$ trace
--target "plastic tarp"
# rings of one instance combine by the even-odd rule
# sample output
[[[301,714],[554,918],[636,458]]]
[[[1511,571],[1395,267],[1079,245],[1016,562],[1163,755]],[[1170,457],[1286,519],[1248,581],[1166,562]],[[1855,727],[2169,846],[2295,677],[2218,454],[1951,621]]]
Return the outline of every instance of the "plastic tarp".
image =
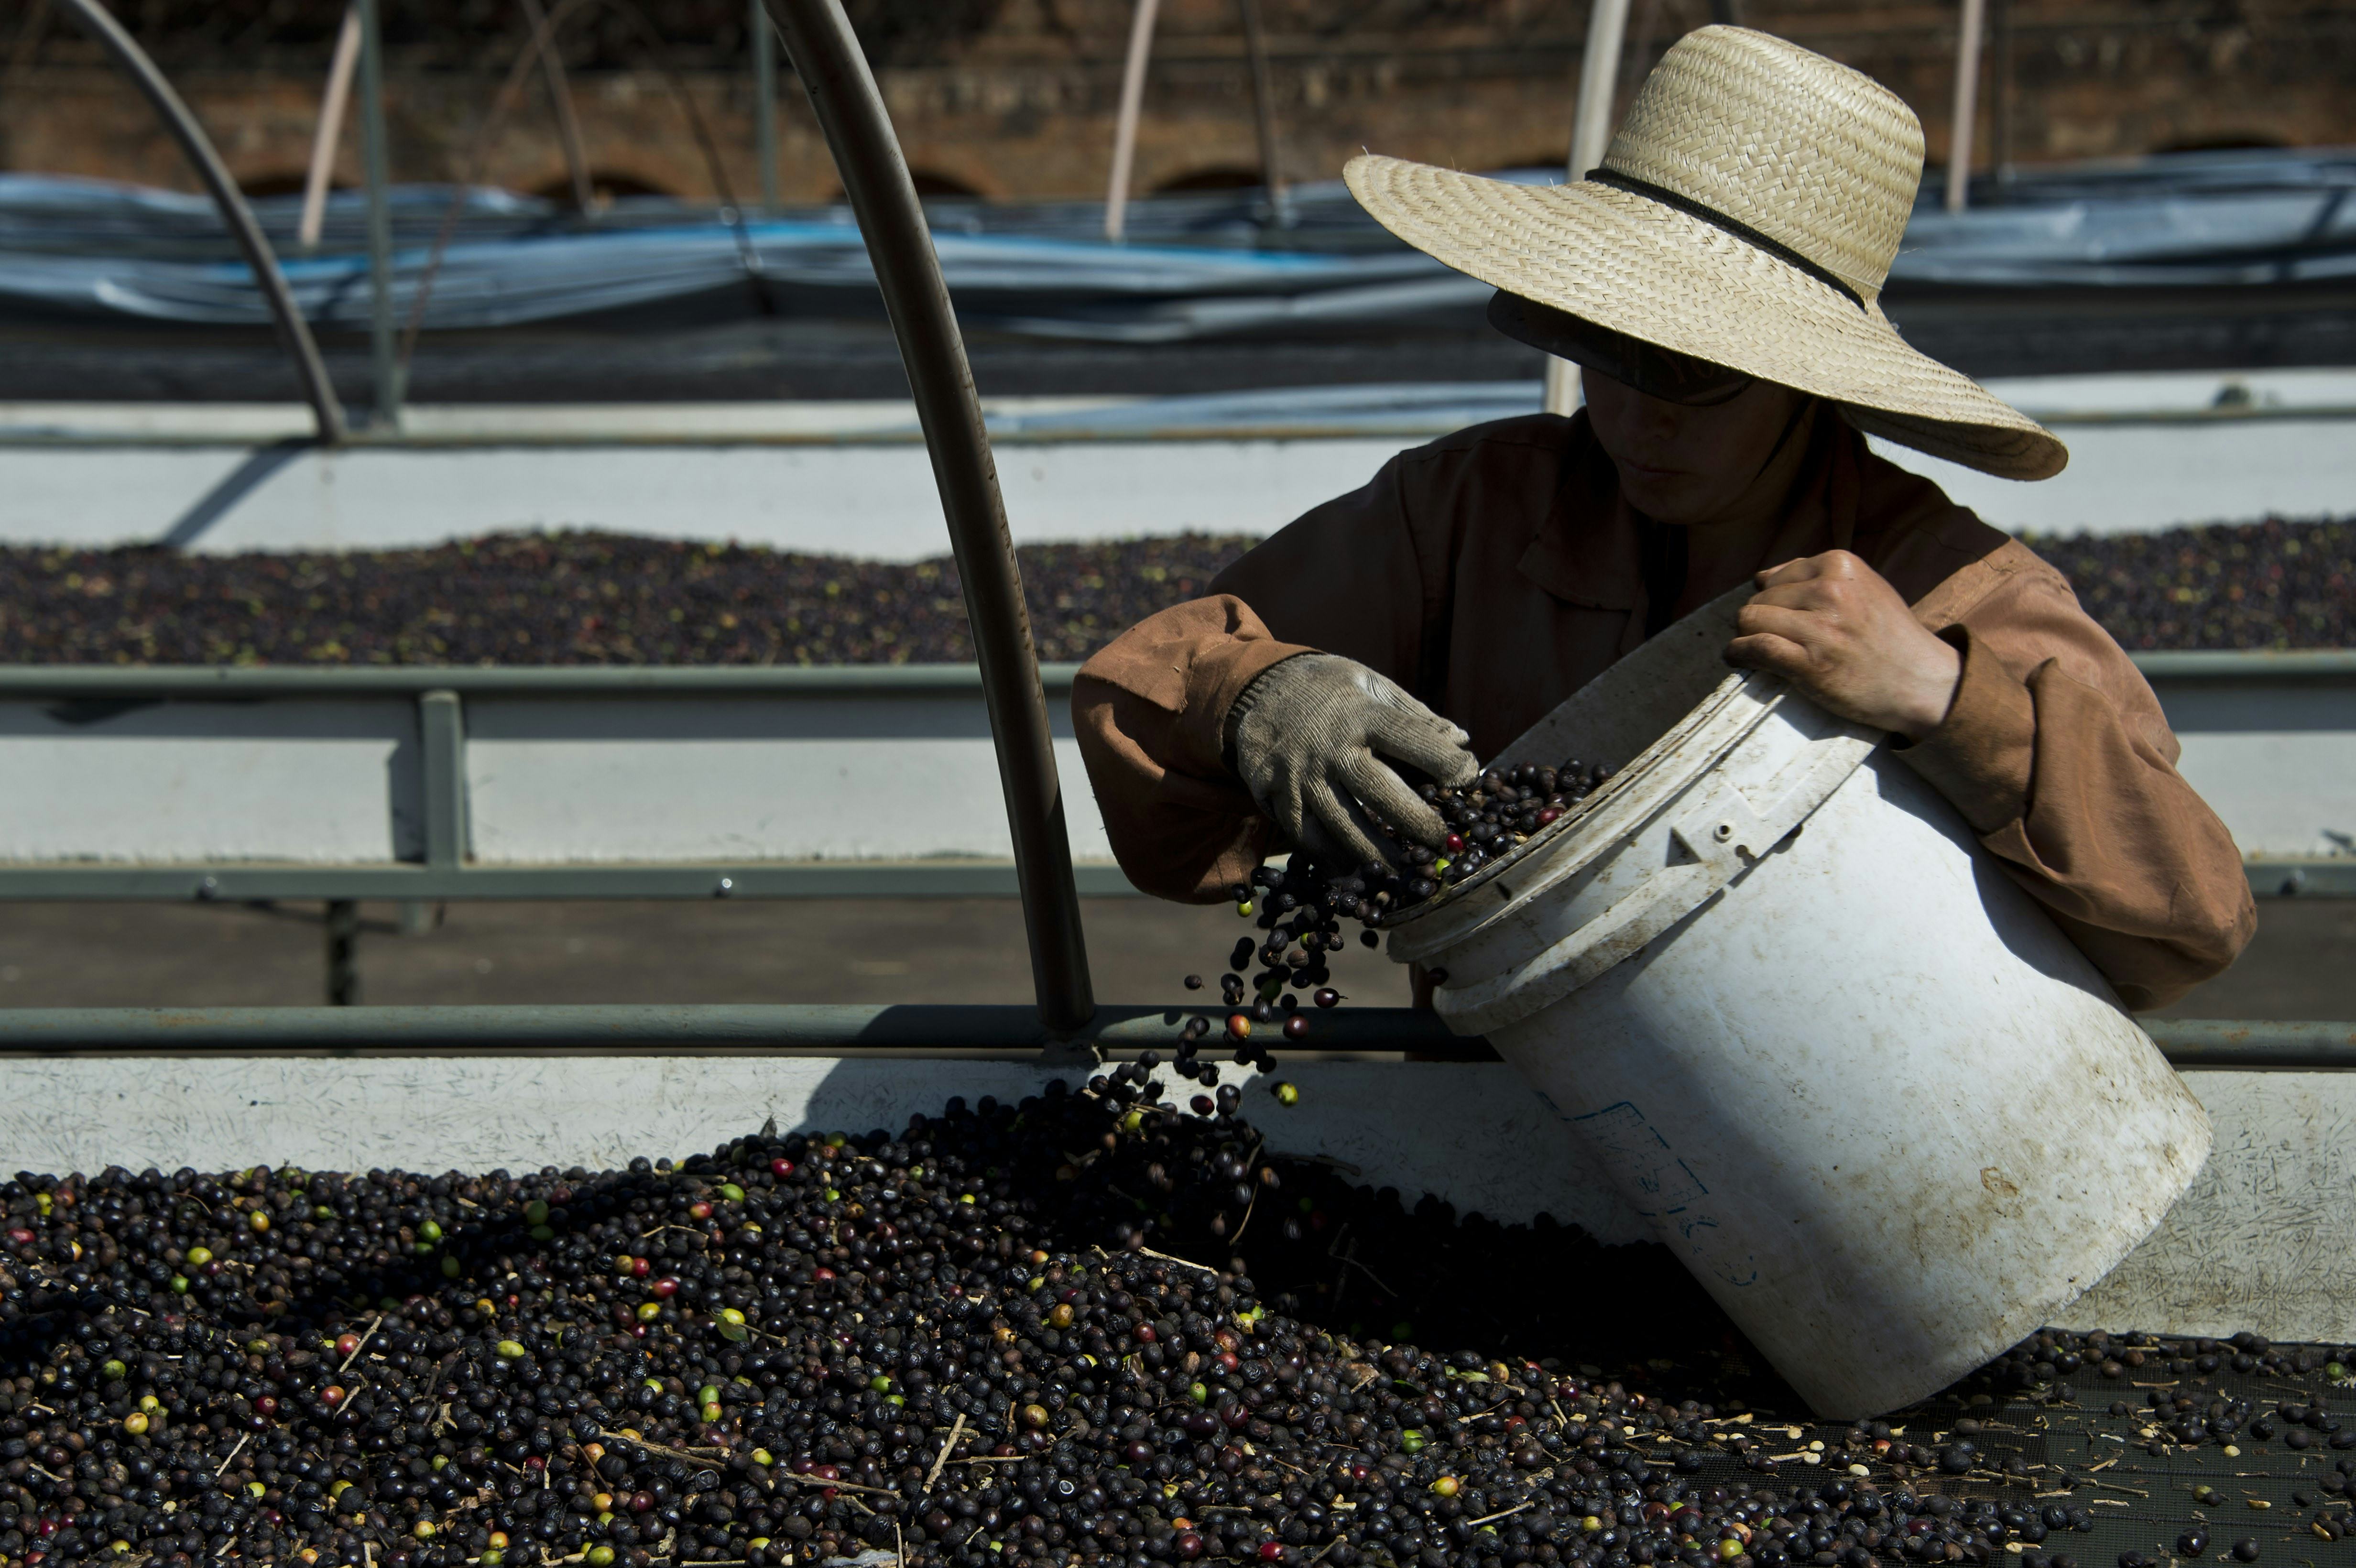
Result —
[[[2356,149],[2289,153],[2242,152],[2187,155],[2047,171],[2011,184],[1975,182],[1984,204],[1955,215],[1927,202],[1913,214],[1893,275],[1893,284],[1946,284],[1962,286],[2215,287],[2356,279]]]
[[[1460,318],[1484,302],[1487,289],[1393,241],[1333,182],[1292,191],[1280,216],[1256,192],[1141,200],[1121,246],[1100,240],[1100,205],[939,203],[931,211],[943,270],[962,315],[973,326],[1035,337],[1144,343]],[[1955,215],[1925,202],[1911,222],[1890,289],[2144,286],[2193,289],[2356,279],[2356,152],[2184,154],[2130,164],[2049,169],[1981,192],[1987,203]],[[873,314],[875,293],[863,247],[846,209],[810,209],[756,221],[663,200],[633,200],[594,220],[504,192],[469,191],[420,186],[394,191],[393,308],[404,325],[424,293],[426,329],[488,328],[636,311],[743,290],[745,308],[818,315]],[[0,312],[21,318],[110,317],[220,325],[264,325],[261,298],[204,198],[91,181],[0,175]],[[318,254],[295,253],[292,197],[256,203],[302,309],[318,325],[356,331],[367,324],[369,301],[359,195],[339,192]],[[436,264],[432,248],[446,224],[453,238]],[[1534,183],[1555,176],[1521,170],[1504,176]]]

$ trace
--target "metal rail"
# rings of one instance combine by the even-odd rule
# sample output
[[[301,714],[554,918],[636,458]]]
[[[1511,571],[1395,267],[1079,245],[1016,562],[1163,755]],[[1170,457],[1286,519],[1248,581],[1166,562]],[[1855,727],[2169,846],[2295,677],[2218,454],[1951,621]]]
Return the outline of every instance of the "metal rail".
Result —
[[[1069,1033],[1044,1029],[1035,1009],[1016,1005],[755,1005],[554,1006],[0,1009],[0,1053],[70,1053],[142,1051],[228,1054],[390,1051],[473,1051],[485,1048],[529,1048],[576,1053],[657,1050],[866,1051],[1023,1052],[1089,1045],[1114,1051],[1169,1047],[1183,1019],[1202,1008],[1106,1004],[1082,1029]],[[2356,1023],[2145,1019],[2142,1024],[2178,1069],[2332,1071],[2356,1068]],[[1435,1013],[1413,1008],[1344,1008],[1318,1016],[1307,1052],[1398,1052],[1426,1062],[1497,1061],[1484,1039],[1452,1036]]]
[[[2267,1069],[2314,1070],[2356,1068],[2356,1023],[2331,1021],[2266,1021],[2190,1019],[2144,1020],[2144,1026],[2162,1046],[2173,1064],[2187,1069]]]
[[[925,439],[917,429],[879,429],[749,432],[743,429],[561,432],[500,429],[415,431],[405,428],[395,432],[351,432],[351,445],[412,453],[438,451],[719,448],[736,449],[885,448],[915,446]],[[1335,441],[1421,443],[1462,429],[1465,421],[1405,417],[1361,422],[1308,420],[1223,425],[1183,423],[1169,429],[1148,425],[1094,428],[1019,423],[991,437],[995,446],[1069,447],[1296,443]],[[2050,411],[2035,416],[2049,428],[2177,426],[2356,421],[2356,405],[2134,411],[2122,413]],[[205,432],[0,430],[0,449],[224,449],[250,451],[273,437]]]
[[[367,185],[367,243],[369,263],[372,425],[380,431],[398,432],[404,396],[405,365],[397,353],[391,297],[392,248],[390,207],[390,146],[384,112],[383,40],[379,0],[358,0],[362,27],[360,115]]]
[[[294,302],[277,261],[252,212],[200,124],[149,57],[98,0],[59,0],[66,9],[124,70],[157,112],[195,168],[256,279],[312,411],[318,443],[330,447],[343,443],[347,424],[309,327]]]
[[[1023,891],[1016,865],[1002,860],[923,859],[715,862],[643,862],[487,866],[467,862],[344,864],[196,863],[113,864],[82,862],[0,866],[0,901],[114,902],[204,901],[231,903],[372,901],[408,902],[493,901],[781,900],[873,898],[947,899],[1017,898]],[[1084,897],[1141,896],[1116,865],[1086,863],[1073,867],[1075,894]]]
[[[963,664],[904,665],[643,667],[639,666],[466,667],[408,666],[313,667],[293,667],[0,665],[0,699],[250,701],[262,699],[324,699],[419,695],[446,689],[463,696],[622,698],[653,696],[812,697],[831,695],[926,698],[971,696],[985,690],[980,667]],[[1044,689],[1067,694],[1079,666],[1062,662],[1037,667]]]
[[[2290,650],[2254,649],[2240,650],[2142,652],[2129,655],[2138,669],[2148,680],[2190,682],[2287,681],[2337,682],[2356,679],[2356,650],[2336,649]]]
[[[589,1051],[739,1047],[766,1049],[1033,1051],[1068,1044],[1125,1050],[1171,1047],[1188,1011],[1175,1007],[1104,1006],[1074,1035],[1044,1029],[1035,1009],[1019,1005],[896,1005],[578,1006],[343,1007],[339,1008],[0,1009],[0,1051],[96,1051],[145,1049],[244,1052],[370,1049],[469,1051],[483,1044]],[[1405,1051],[1452,1060],[1494,1060],[1484,1040],[1458,1040],[1432,1013],[1405,1008],[1344,1008],[1319,1017],[1315,1050]]]
[[[1011,861],[930,859],[910,860],[644,862],[487,866],[461,860],[352,865],[209,862],[0,864],[0,901],[209,901],[228,903],[361,900],[402,901],[749,901],[853,898],[1007,899],[1023,894],[1018,866]],[[2356,899],[2356,857],[2245,860],[2245,874],[2257,898]],[[1071,867],[1075,895],[1087,898],[1143,896],[1116,865],[1089,863]]]
[[[1073,1032],[1087,1024],[1095,1009],[1050,725],[1017,564],[977,389],[920,203],[881,95],[839,0],[777,0],[771,13],[819,121],[864,240],[895,334],[939,489],[970,622],[1010,822],[1041,1019],[1050,1032]]]

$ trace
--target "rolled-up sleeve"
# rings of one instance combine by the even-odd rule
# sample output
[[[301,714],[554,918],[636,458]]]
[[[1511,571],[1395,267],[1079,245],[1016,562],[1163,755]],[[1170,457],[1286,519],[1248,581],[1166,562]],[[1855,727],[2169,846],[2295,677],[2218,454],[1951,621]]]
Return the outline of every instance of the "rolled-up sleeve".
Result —
[[[1213,901],[1230,885],[1244,880],[1269,850],[1271,828],[1221,758],[1223,718],[1235,698],[1262,669],[1306,648],[1278,642],[1241,599],[1223,594],[1182,603],[1148,618],[1088,660],[1076,678],[1072,700],[1078,742],[1115,856],[1132,882],[1150,894],[1186,901]]]
[[[1954,707],[1940,728],[1898,753],[1955,806],[2015,880],[2042,902],[2134,1009],[2161,1007],[2230,965],[2254,932],[2255,913],[2241,857],[2223,824],[2175,769],[2180,750],[2148,685],[2114,640],[2086,615],[2060,575],[2031,557],[1941,633],[1964,656]]]

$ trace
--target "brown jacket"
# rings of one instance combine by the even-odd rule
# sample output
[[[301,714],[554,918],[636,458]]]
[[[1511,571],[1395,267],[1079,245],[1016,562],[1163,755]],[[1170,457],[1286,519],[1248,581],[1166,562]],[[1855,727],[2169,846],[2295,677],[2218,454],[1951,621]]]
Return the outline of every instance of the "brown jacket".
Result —
[[[1098,653],[1081,670],[1073,699],[1081,748],[1117,856],[1140,888],[1173,900],[1211,901],[1281,845],[1222,759],[1224,718],[1237,693],[1270,664],[1311,648],[1346,656],[1387,675],[1471,733],[1473,754],[1487,758],[1643,640],[1647,617],[1635,517],[1618,496],[1616,474],[1584,421],[1537,415],[1474,427],[1394,458],[1366,486],[1313,509],[1226,569],[1208,595],[1151,615]],[[1953,803],[2015,879],[2041,901],[2134,1008],[2163,1005],[2228,965],[2254,931],[2254,911],[2238,852],[2222,825],[2173,769],[2179,749],[2149,688],[2110,636],[2083,613],[2062,574],[1921,479],[1871,454],[1851,427],[1824,418],[1783,530],[1762,564],[1846,548],[1873,565],[1965,656],[1962,681],[1944,725],[1899,753]]]

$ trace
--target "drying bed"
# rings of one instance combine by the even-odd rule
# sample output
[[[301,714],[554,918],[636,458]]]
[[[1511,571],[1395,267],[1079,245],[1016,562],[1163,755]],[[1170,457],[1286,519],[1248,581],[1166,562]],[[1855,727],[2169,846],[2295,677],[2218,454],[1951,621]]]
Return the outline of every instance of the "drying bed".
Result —
[[[20,1173],[0,1196],[0,1561],[13,1564],[289,1563],[371,1565],[758,1563],[1159,1565],[1199,1562],[1412,1568],[1794,1568],[1930,1563],[2098,1568],[2194,1557],[2319,1565],[2340,1558],[2356,1428],[2341,1349],[2042,1333],[1925,1405],[1860,1424],[1814,1421],[1661,1249],[1607,1247],[1549,1221],[1514,1227],[1362,1187],[1333,1161],[1269,1155],[1286,1100],[1170,1103],[1141,1061],[1011,1104],[956,1102],[895,1133],[746,1135],[682,1161],[517,1173]]]
[[[198,556],[153,549],[91,550],[14,547],[0,553],[0,663],[156,664],[831,664],[963,662],[973,658],[958,574],[948,560],[894,564],[586,532],[497,537],[419,550]],[[2356,646],[2356,520],[2270,520],[2147,534],[2030,540],[2070,576],[2088,609],[2130,650]],[[1206,592],[1213,576],[1253,541],[1242,537],[1201,534],[1106,543],[1026,546],[1019,553],[1040,658],[1078,661],[1144,615]]]

